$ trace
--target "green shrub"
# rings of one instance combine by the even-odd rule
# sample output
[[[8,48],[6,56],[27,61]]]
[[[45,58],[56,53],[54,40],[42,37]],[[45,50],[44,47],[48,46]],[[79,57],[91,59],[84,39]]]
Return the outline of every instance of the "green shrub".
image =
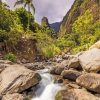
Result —
[[[4,58],[6,60],[11,60],[9,61],[15,62],[16,61],[16,57],[13,53],[9,53],[5,55]]]
[[[45,57],[50,58],[51,58],[60,53],[60,49],[53,44],[46,46],[42,48],[42,51]]]

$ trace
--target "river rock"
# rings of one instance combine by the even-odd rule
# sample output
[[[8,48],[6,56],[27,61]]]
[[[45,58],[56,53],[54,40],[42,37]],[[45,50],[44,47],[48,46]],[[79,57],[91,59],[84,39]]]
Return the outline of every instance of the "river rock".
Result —
[[[60,74],[62,75],[64,79],[68,79],[73,81],[77,81],[76,80],[81,74],[82,73],[75,70],[65,70]]]
[[[29,69],[34,70],[32,71],[44,69],[45,68],[42,63],[41,63],[35,62],[37,63],[28,63],[23,65]]]
[[[100,70],[100,49],[94,48],[92,49],[91,49],[85,52],[81,55],[79,57],[80,63],[83,69],[84,70],[88,72],[99,72]]]
[[[6,64],[0,64],[0,73],[8,66]]]
[[[60,75],[61,73],[64,69],[63,67],[58,67],[60,66],[56,67],[58,66],[54,67],[53,66],[50,70],[50,72],[51,74]]]
[[[56,66],[51,68],[50,71],[51,75],[52,74],[60,75],[61,73],[68,64],[68,60],[66,60],[62,61],[62,62],[57,64]]]
[[[0,94],[4,95],[4,94],[8,93],[12,93],[21,92],[26,89],[28,89],[28,88],[37,84],[38,84],[41,79],[40,75],[37,73],[35,73],[35,72],[28,69],[23,66],[17,65],[10,65],[10,66],[6,68],[2,73],[1,71],[0,78]]]
[[[80,85],[84,87],[89,90],[99,93],[100,93],[100,74],[92,73],[86,73],[88,74],[81,75],[81,76],[77,78],[76,82]]]
[[[0,60],[0,73],[7,67],[14,64],[14,63],[8,60]]]
[[[14,63],[8,60],[0,60],[0,64],[12,64],[10,65],[14,64]]]
[[[72,89],[68,90],[62,90],[59,92],[57,94],[55,98],[55,100],[100,100],[100,98],[97,97],[90,93],[85,90],[81,89]]]
[[[24,98],[21,94],[15,93],[13,94],[8,94],[3,96],[2,100],[24,100]]]
[[[99,41],[95,43],[95,44],[90,47],[90,49],[96,48],[100,49],[100,39]]]
[[[80,66],[80,62],[78,58],[79,57],[76,57],[72,58],[70,61],[69,59],[68,68],[69,68],[82,69],[81,64]]]

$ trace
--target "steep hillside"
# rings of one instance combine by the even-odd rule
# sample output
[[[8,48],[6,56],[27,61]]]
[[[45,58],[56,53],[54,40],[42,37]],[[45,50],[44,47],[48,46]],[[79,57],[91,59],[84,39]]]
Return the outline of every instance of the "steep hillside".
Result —
[[[99,4],[100,6],[100,1],[98,0],[75,0],[74,5],[73,3],[72,7],[66,15],[63,20],[60,27],[59,34],[62,35],[63,35],[67,33],[71,33],[72,31],[72,27],[73,23],[77,20],[79,16],[83,15],[87,10],[91,10],[91,12],[93,16],[93,21],[95,22],[100,19],[100,8]]]
[[[60,27],[61,22],[56,22],[51,24],[50,23],[50,27],[53,29],[54,29],[55,32],[58,32]]]

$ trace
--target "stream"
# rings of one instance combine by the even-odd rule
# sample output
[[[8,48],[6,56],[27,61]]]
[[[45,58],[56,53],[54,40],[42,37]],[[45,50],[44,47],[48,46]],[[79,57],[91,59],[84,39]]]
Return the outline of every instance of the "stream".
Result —
[[[48,70],[42,70],[44,71],[39,71],[40,75],[41,75],[42,79],[38,86],[36,87],[38,88],[36,92],[34,93],[36,93],[36,97],[33,97],[32,100],[56,100],[54,99],[57,92],[59,91],[61,87],[60,88],[60,84],[54,83],[53,77],[48,73]]]

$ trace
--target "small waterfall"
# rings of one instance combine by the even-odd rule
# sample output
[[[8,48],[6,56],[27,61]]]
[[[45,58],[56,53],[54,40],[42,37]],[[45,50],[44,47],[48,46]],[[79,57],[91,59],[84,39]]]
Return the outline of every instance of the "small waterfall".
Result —
[[[36,94],[37,96],[31,100],[54,100],[55,96],[58,90],[59,92],[60,88],[60,85],[59,84],[55,84],[53,81],[52,77],[49,73],[43,72],[41,74],[40,72],[42,79],[42,80],[38,86],[38,88],[36,92]]]

